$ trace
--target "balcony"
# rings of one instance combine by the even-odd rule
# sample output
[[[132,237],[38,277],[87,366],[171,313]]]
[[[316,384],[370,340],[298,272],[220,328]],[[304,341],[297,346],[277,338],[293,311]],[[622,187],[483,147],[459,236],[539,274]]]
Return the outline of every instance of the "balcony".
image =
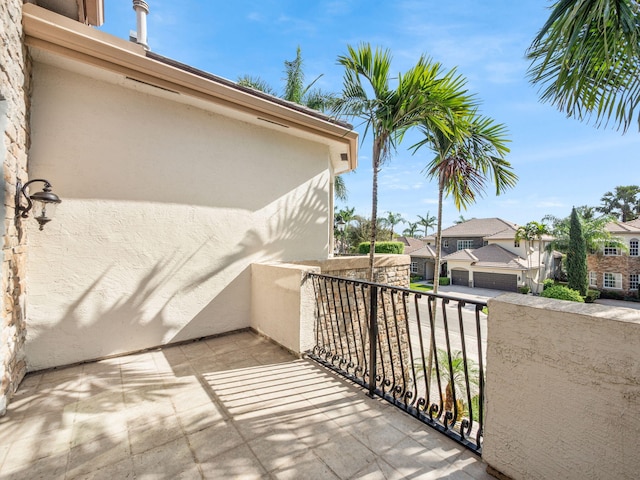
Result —
[[[515,480],[535,479],[636,478],[640,460],[636,452],[640,437],[640,312],[624,308],[579,304],[510,293],[488,301],[489,316],[484,315],[481,302],[440,298],[396,288],[321,274],[321,267],[296,264],[271,264],[252,266],[251,330],[26,376],[0,423],[0,478],[461,478],[490,478],[486,466]],[[478,392],[470,392],[471,381],[449,402],[445,376],[453,377],[452,353],[458,349],[463,353],[466,378],[474,369],[469,359],[478,364]],[[449,351],[440,364],[434,355],[432,383],[425,382],[429,352]],[[366,333],[367,318],[377,318],[378,333]],[[303,360],[288,352],[309,352]]]
[[[186,478],[274,478],[278,479],[425,478],[489,479],[482,460],[476,455],[385,401],[367,396],[363,389],[307,359],[300,359],[253,332],[247,331],[152,351],[27,376],[10,404],[7,415],[0,419],[0,479],[49,478],[152,478],[163,479]]]

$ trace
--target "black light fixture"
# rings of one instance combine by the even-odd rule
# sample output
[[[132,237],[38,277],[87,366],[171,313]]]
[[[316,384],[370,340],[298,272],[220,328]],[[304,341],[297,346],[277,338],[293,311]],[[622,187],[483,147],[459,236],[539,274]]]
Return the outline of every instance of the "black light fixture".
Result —
[[[336,220],[336,225],[339,232],[342,233],[345,231],[346,223],[343,219],[342,216],[338,215]]]
[[[51,220],[56,207],[61,201],[59,197],[51,191],[51,185],[48,180],[40,179],[33,179],[23,185],[18,181],[16,187],[16,217],[28,218],[28,214],[33,208],[33,215],[40,225],[39,230],[43,230],[44,225]],[[33,182],[44,182],[43,190],[30,195],[27,194],[27,189]],[[28,203],[26,207],[21,205],[21,195],[24,195]]]

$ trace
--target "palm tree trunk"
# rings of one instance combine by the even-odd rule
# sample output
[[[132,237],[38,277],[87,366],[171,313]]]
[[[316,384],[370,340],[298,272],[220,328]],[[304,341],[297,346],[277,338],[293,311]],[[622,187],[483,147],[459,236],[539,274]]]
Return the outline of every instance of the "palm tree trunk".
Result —
[[[375,258],[375,248],[377,233],[377,223],[378,177],[380,161],[380,151],[379,136],[373,141],[373,156],[372,161],[373,167],[372,190],[372,202],[371,225],[371,234],[369,258],[369,281],[374,282],[375,274],[374,270]]]
[[[438,292],[439,280],[440,272],[441,250],[442,213],[443,207],[444,183],[442,176],[439,180],[438,195],[438,212],[436,232],[436,252],[434,272],[434,285],[433,292],[437,294]]]

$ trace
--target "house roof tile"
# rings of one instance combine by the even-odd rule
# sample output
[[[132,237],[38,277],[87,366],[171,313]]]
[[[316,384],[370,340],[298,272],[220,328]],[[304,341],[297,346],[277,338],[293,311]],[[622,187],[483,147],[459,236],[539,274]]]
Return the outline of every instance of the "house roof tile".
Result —
[[[487,218],[477,219],[475,218],[442,230],[442,237],[487,237],[508,230],[514,231],[518,228],[517,224],[503,220],[499,218]]]

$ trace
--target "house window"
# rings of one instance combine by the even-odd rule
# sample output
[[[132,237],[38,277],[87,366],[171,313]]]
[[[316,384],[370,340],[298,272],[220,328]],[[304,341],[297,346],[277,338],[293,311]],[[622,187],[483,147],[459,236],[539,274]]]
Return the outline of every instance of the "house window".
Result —
[[[622,289],[622,275],[619,273],[604,273],[604,288],[617,289]]]
[[[473,248],[473,240],[458,240],[457,243],[457,250],[469,249]]]
[[[636,238],[630,240],[630,244],[629,255],[632,256],[638,256],[639,254],[639,243],[638,239],[634,239]]]
[[[449,246],[448,239],[447,241],[446,239],[442,241],[442,245],[445,249],[446,248]]]
[[[615,256],[620,255],[620,250],[618,247],[614,246],[611,244],[606,244],[604,247],[604,255],[607,256]]]
[[[418,273],[418,263],[416,262],[411,262],[410,267],[411,274],[412,273]]]
[[[640,280],[640,274],[630,274],[629,277],[629,289],[632,290],[636,290],[639,288]]]
[[[590,272],[589,273],[589,286],[592,287],[597,287],[597,273],[592,271]]]

